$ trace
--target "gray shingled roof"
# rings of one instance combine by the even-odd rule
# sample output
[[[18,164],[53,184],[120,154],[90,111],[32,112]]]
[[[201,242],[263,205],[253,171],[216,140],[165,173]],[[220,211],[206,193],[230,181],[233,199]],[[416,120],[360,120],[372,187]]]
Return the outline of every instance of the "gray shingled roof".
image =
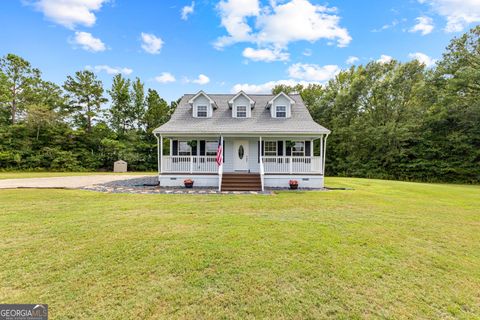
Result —
[[[246,134],[250,133],[291,134],[327,134],[331,132],[314,121],[299,94],[288,95],[296,102],[292,106],[291,117],[286,119],[271,118],[270,109],[267,109],[267,103],[275,96],[271,95],[249,94],[248,96],[255,101],[255,106],[252,110],[251,118],[241,119],[232,117],[232,111],[227,102],[236,95],[234,94],[207,94],[210,98],[214,100],[218,108],[213,110],[213,116],[210,118],[194,118],[192,115],[192,106],[187,102],[196,95],[192,94],[184,95],[171,118],[167,123],[154,130],[154,133],[169,134],[220,134],[237,133]]]

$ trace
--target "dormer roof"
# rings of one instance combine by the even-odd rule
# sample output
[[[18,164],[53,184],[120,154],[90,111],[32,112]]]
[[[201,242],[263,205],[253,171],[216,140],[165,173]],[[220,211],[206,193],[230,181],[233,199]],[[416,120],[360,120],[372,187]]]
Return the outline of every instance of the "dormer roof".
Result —
[[[217,107],[217,106],[214,100],[210,97],[202,90],[201,90],[188,101],[188,102],[192,107],[194,103],[194,102],[198,97],[203,96],[207,99],[213,108],[216,109]]]
[[[281,96],[283,96],[287,98],[292,105],[295,104],[295,100],[293,99],[288,95],[282,91],[271,99],[269,100],[266,107],[269,108],[270,108],[274,101]]]
[[[234,97],[228,101],[230,108],[232,108],[234,102],[238,97],[243,95],[243,96],[249,100],[250,106],[253,110],[255,103],[256,102],[243,91],[239,91]]]

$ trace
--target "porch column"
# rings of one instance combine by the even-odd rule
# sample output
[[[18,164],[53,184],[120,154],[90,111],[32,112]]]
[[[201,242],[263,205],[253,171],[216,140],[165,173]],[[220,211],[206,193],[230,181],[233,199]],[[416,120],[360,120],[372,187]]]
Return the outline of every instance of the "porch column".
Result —
[[[319,155],[320,157],[320,173],[322,174],[324,173],[323,164],[323,157],[324,159],[323,152],[323,143],[324,135],[321,135],[320,140],[320,145],[319,143],[320,151]]]
[[[259,158],[257,159],[261,160],[258,162],[262,163],[263,162],[262,155],[262,138],[260,135],[259,140],[259,146],[258,150],[259,154],[258,156]]]
[[[159,155],[160,153],[159,160],[159,172],[162,173],[163,173],[163,137],[164,136],[160,135],[159,144]]]
[[[327,141],[328,135],[329,134],[325,135],[325,141],[323,149],[323,157],[322,172],[323,170],[322,174],[325,175],[325,165],[326,151]]]
[[[222,190],[223,169],[224,159],[223,155],[224,153],[224,140],[223,135],[220,135],[220,142],[222,150],[221,160],[222,158],[222,160],[218,168],[218,191],[221,192]]]

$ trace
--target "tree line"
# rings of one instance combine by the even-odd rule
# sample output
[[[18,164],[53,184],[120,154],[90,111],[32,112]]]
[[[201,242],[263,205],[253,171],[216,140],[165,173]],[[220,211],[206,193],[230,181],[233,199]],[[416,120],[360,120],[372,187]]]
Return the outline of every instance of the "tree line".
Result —
[[[428,68],[416,60],[404,63],[393,61],[386,63],[372,62],[342,71],[325,85],[276,86],[272,92],[300,93],[314,120],[333,131],[328,141],[327,175],[422,181],[434,181],[480,183],[480,25],[465,34],[452,40],[435,67]],[[132,170],[156,170],[156,140],[152,133],[153,129],[168,121],[178,101],[169,104],[153,89],[146,90],[143,82],[138,78],[131,80],[119,74],[114,76],[111,88],[106,90],[93,72],[85,69],[69,76],[61,86],[42,79],[42,74],[27,61],[13,54],[8,54],[0,59],[0,170],[111,170],[114,160],[125,159]]]
[[[0,169],[11,170],[59,170],[64,171],[87,170],[110,170],[117,159],[125,159],[132,170],[156,170],[156,139],[152,133],[153,129],[166,122],[176,106],[176,101],[169,104],[153,89],[146,90],[143,82],[138,78],[132,81],[119,74],[114,76],[112,87],[106,91],[102,83],[92,71],[82,70],[67,78],[61,86],[43,79],[41,72],[24,59],[14,54],[8,54],[0,59]]]
[[[300,86],[278,86],[273,89],[274,94],[283,91],[289,93],[295,92],[300,93],[315,120],[333,131],[328,140],[326,173],[330,175],[405,180],[480,183],[480,25],[463,35],[453,39],[446,49],[442,57],[432,69],[415,60],[405,63],[393,61],[387,63],[371,62],[366,65],[355,66],[341,72],[324,86],[318,85]]]

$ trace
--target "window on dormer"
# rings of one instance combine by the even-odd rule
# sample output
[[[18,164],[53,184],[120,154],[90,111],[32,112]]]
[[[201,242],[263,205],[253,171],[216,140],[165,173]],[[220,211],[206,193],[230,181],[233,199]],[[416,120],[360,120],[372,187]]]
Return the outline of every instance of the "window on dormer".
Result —
[[[286,118],[286,106],[276,106],[276,117],[279,118]]]
[[[197,106],[197,117],[202,118],[206,118],[207,116],[207,106]]]
[[[236,111],[236,117],[239,118],[246,118],[247,116],[247,107],[245,106],[237,106]]]

